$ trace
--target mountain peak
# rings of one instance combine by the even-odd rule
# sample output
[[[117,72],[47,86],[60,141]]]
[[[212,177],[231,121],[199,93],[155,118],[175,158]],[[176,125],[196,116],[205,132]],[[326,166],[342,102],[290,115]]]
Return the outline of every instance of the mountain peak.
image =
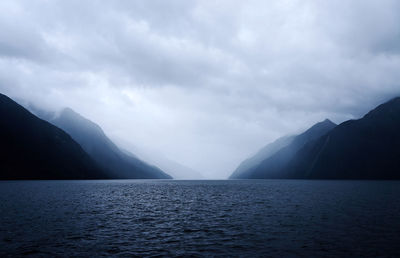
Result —
[[[62,110],[57,118],[51,121],[56,125],[63,129],[75,139],[82,147],[97,163],[102,168],[109,173],[112,178],[162,178],[166,179],[171,177],[156,167],[150,165],[134,156],[120,150],[105,134],[99,125],[81,115],[70,108],[67,107]]]
[[[2,147],[0,151],[0,179],[78,179],[101,178],[109,178],[106,174],[89,156],[76,141],[73,140],[67,133],[53,125],[35,116],[22,106],[3,94],[0,94],[0,139],[2,143]]]
[[[336,126],[336,124],[329,119],[326,119],[321,122],[320,122],[316,124],[323,125],[332,125]]]
[[[88,120],[86,119],[81,115],[72,109],[68,107],[66,107],[62,109],[60,113],[60,116],[66,116],[72,118],[72,117],[76,119],[84,120]]]
[[[84,129],[89,132],[96,132],[101,135],[104,135],[104,133],[100,126],[88,119],[84,117],[83,116],[72,109],[68,107],[66,107],[60,112],[59,116],[55,120],[57,124],[58,125],[63,128],[68,127],[70,123],[71,124],[78,125],[83,129]]]
[[[72,109],[68,107],[66,107],[62,109],[61,113],[67,114],[70,113],[68,114],[73,114],[80,115]]]
[[[337,125],[330,120],[328,119],[326,119],[322,121],[315,124],[305,132],[302,134],[315,134],[315,132],[323,130],[323,131],[332,129],[337,126]]]

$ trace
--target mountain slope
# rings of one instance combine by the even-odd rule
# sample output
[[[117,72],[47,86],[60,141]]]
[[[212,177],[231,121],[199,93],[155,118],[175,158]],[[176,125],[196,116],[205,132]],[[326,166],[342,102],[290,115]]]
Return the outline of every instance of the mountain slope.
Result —
[[[268,158],[277,152],[284,147],[288,145],[294,140],[295,136],[284,136],[269,144],[264,147],[257,152],[254,156],[244,160],[232,174],[229,179],[233,179],[244,178],[248,177],[253,168],[257,166],[264,160]]]
[[[169,179],[171,177],[156,167],[150,165],[142,161],[137,158],[122,151],[107,137],[98,125],[76,113],[72,109],[66,108],[57,116],[48,116],[46,117],[50,122],[66,131],[73,139],[77,141],[88,154],[105,170],[109,173],[112,178],[146,179]]]
[[[360,119],[347,121],[339,125],[330,132],[316,141],[306,145],[301,149],[296,157],[288,166],[288,178],[295,178],[326,179],[400,179],[400,98],[398,97],[379,106]]]
[[[62,130],[51,124],[38,118],[21,106],[3,94],[0,94],[0,139],[1,143],[0,154],[0,179],[85,179],[108,178],[105,173],[69,135]]]
[[[334,128],[337,125],[327,119],[322,122],[316,124],[309,129],[303,133],[293,138],[291,142],[286,146],[282,148],[277,151],[272,155],[261,161],[258,165],[251,168],[241,174],[238,178],[248,178],[252,179],[263,178],[285,178],[287,169],[287,166],[291,160],[302,147],[306,144],[317,139],[325,134]]]
[[[145,161],[155,165],[171,176],[175,179],[187,180],[194,179],[204,179],[203,175],[197,171],[193,169],[181,164],[167,158],[162,154],[155,151],[139,149],[132,146],[126,146],[133,150],[136,155],[141,159]],[[131,152],[125,151],[129,154]],[[119,146],[123,145],[121,143]],[[124,145],[129,145],[128,143]]]
[[[113,140],[121,150],[129,155],[133,155],[142,160],[150,164],[153,164],[169,175],[176,179],[184,180],[199,179],[205,179],[203,175],[199,172],[191,168],[177,162],[168,158],[162,153],[158,151],[145,146],[138,147],[131,143],[118,138],[114,138]]]

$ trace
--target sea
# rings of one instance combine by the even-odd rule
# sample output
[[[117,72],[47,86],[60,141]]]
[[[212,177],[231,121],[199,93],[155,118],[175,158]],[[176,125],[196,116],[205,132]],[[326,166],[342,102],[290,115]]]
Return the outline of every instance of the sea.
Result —
[[[73,181],[0,181],[0,257],[28,256],[33,257],[179,257],[371,257],[400,257],[400,181],[280,180],[81,180]]]

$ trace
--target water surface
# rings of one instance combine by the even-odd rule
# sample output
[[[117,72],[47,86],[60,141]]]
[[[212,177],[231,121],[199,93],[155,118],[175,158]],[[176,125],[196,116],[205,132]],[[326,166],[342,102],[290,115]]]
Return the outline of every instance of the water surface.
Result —
[[[4,181],[0,183],[0,255],[67,256],[149,256],[153,255],[172,256],[186,255],[203,256],[349,256],[400,256],[400,252],[397,247],[400,242],[400,182],[380,181],[323,181],[283,180],[182,181],[162,180],[93,180],[89,181]]]

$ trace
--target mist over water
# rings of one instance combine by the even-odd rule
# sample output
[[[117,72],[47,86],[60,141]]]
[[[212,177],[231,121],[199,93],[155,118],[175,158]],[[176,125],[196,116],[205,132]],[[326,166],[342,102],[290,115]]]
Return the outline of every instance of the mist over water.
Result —
[[[106,255],[139,256],[158,255],[175,256],[179,255],[224,256],[326,256],[364,256],[375,257],[381,255],[400,255],[397,245],[400,241],[400,222],[398,218],[400,211],[400,199],[390,197],[400,195],[400,181],[326,181],[278,180],[184,181],[156,180],[92,180],[86,181],[0,181],[0,255],[71,256],[93,256]]]

